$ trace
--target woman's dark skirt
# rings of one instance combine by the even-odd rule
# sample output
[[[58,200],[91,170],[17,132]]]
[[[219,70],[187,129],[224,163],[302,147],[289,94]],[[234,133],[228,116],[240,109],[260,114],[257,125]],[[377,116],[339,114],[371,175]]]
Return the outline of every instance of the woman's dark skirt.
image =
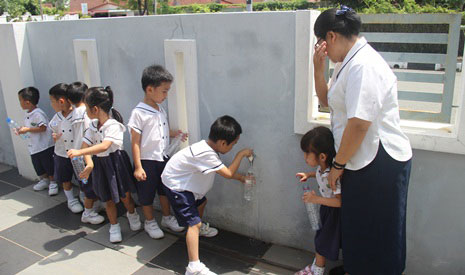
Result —
[[[341,215],[340,208],[330,207],[322,205],[320,207],[321,229],[316,232],[315,239],[315,248],[317,253],[332,261],[338,260],[340,248],[341,248]]]
[[[92,178],[93,190],[100,200],[104,202],[111,200],[116,203],[120,202],[120,197],[125,198],[127,191],[136,192],[135,185],[135,181],[132,168],[128,154],[123,150],[118,150],[106,157],[93,157],[94,168],[91,174]]]
[[[406,252],[406,216],[407,196],[411,165],[411,160],[403,162],[394,160],[384,149],[380,142],[377,155],[369,165],[357,171],[345,170],[342,179],[342,206],[341,210],[342,224],[342,243],[344,266],[345,271],[353,275],[401,274],[405,268]]]

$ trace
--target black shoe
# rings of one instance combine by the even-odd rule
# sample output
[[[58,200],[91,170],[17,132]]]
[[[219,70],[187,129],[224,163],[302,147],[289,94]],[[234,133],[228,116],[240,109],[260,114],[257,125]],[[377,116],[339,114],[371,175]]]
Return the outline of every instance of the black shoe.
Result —
[[[343,265],[339,265],[341,266],[338,266],[334,268],[329,271],[329,275],[345,275],[345,273]]]

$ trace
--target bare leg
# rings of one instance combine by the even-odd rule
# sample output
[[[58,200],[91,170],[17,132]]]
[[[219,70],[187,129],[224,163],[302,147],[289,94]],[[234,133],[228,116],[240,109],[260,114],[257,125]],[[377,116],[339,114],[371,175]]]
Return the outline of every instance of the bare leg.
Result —
[[[135,210],[135,205],[133,200],[129,192],[126,192],[126,196],[125,198],[121,198],[121,200],[126,208],[130,214],[133,214]]]
[[[92,208],[94,203],[94,199],[90,199],[86,197],[85,198],[84,202],[84,206],[86,209],[90,209]]]
[[[199,260],[199,235],[201,223],[199,223],[193,226],[189,226],[187,232],[186,237],[186,241],[188,253],[189,260],[190,262]]]
[[[108,218],[110,222],[110,224],[114,225],[117,224],[117,211],[115,203],[111,200],[107,200],[109,201],[106,201],[106,211]]]
[[[167,197],[163,195],[159,195],[159,197],[162,213],[163,216],[170,216],[170,205],[169,201]]]
[[[63,189],[67,191],[71,190],[72,188],[72,183],[70,182],[63,182]]]
[[[146,221],[152,220],[154,219],[153,210],[153,206],[151,205],[147,206],[142,206],[143,213],[145,217]]]
[[[325,257],[317,253],[316,254],[316,260],[315,264],[319,267],[325,267]]]
[[[203,216],[204,210],[207,203],[207,200],[205,200],[199,207],[198,205],[198,210],[200,218],[204,217]]]

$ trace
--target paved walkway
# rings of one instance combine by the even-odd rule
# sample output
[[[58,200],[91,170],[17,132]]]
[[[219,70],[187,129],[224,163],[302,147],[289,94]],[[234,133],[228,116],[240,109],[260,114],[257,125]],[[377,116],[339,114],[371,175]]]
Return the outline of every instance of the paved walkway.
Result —
[[[184,234],[176,234],[166,233],[164,239],[152,241],[144,231],[132,232],[129,228],[127,220],[123,215],[125,209],[119,208],[119,221],[122,227],[123,242],[118,244],[108,243],[108,234],[109,224],[107,218],[102,225],[88,225],[80,222],[80,214],[72,214],[67,208],[65,196],[61,190],[58,196],[49,197],[47,191],[35,192],[32,188],[33,183],[19,176],[16,169],[0,165],[0,274],[163,274],[184,273],[187,259]],[[270,244],[220,229],[219,235],[213,238],[201,238],[200,249],[201,258],[211,270],[219,274],[292,274],[310,262],[313,256],[311,253]],[[157,220],[162,217],[158,213]]]

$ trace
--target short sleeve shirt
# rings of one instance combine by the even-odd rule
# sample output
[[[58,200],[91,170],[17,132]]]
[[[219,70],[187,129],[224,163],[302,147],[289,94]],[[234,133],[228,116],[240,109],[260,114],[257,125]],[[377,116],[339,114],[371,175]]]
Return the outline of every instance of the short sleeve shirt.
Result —
[[[207,143],[205,139],[177,152],[168,162],[162,174],[162,181],[165,186],[174,191],[189,191],[195,193],[197,198],[203,197],[211,188],[214,182],[215,172],[225,167],[218,155]]]
[[[72,125],[74,137],[73,142],[73,147],[74,149],[78,149],[82,148],[83,138],[86,131],[89,127],[91,122],[91,120],[87,115],[85,106],[79,106],[81,107],[76,107],[73,112],[74,112],[73,116]]]
[[[74,137],[73,126],[74,110],[66,117],[63,116],[62,112],[57,112],[50,122],[49,126],[53,132],[61,135],[56,141],[54,150],[55,154],[61,157],[67,158],[67,154],[68,150],[72,149],[76,149]]]
[[[316,172],[316,179],[319,186],[319,190],[322,196],[322,197],[329,198],[334,198],[336,194],[341,194],[341,185],[339,179],[336,183],[336,189],[334,192],[328,182],[328,176],[331,168],[327,168],[325,171],[321,171],[321,167],[319,165]]]
[[[24,121],[25,127],[33,128],[40,127],[44,125],[47,127],[46,131],[38,133],[29,133],[30,139],[29,137],[28,149],[31,155],[41,152],[53,146],[54,145],[52,136],[52,132],[48,126],[49,120],[47,116],[44,111],[39,108],[36,108],[30,112],[27,112],[24,117]]]
[[[169,144],[169,129],[166,112],[161,105],[158,104],[159,110],[157,110],[151,106],[142,102],[140,102],[133,110],[127,126],[141,135],[140,150],[140,156],[141,160],[150,160],[163,161],[163,152]]]
[[[85,134],[83,142],[91,146],[97,145],[107,140],[112,142],[112,144],[108,150],[100,153],[95,156],[100,157],[104,157],[109,156],[109,154],[119,150],[123,150],[123,145],[124,133],[126,129],[125,126],[114,119],[109,119],[98,129],[98,120],[96,119],[91,121],[91,123],[88,129]]]
[[[370,126],[363,141],[358,150],[347,163],[346,168],[350,170],[358,170],[369,164],[376,156],[380,142],[391,157],[399,161],[408,161],[413,155],[408,137],[401,131],[399,109],[397,95],[397,78],[384,60],[367,42],[365,38],[360,38],[350,50],[342,63],[336,64],[328,92],[328,102],[331,113],[331,125],[334,137],[336,151],[338,151],[342,140],[342,136],[349,119],[356,118],[371,122]]]

